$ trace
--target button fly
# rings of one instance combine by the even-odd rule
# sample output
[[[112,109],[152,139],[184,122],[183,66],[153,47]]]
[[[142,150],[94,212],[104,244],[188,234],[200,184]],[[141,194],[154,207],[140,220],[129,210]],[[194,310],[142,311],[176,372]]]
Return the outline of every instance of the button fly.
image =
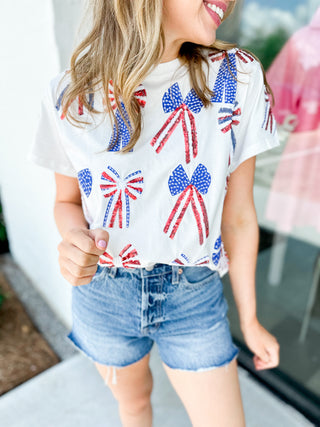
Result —
[[[144,268],[148,271],[152,271],[154,267],[154,265],[152,265]]]
[[[178,271],[179,274],[182,274],[183,273],[183,269],[181,268],[179,268]]]

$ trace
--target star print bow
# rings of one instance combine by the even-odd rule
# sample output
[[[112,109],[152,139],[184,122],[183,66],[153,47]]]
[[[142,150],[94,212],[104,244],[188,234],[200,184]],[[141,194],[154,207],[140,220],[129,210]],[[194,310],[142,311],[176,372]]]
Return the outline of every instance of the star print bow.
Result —
[[[214,95],[211,98],[211,102],[215,102],[220,103],[224,102],[233,104],[235,101],[237,89],[237,76],[236,57],[234,53],[228,54],[229,63],[226,56],[223,56],[223,59],[220,65],[218,74],[216,78],[213,90]],[[216,62],[212,57],[211,61]]]
[[[209,224],[206,209],[203,198],[200,193],[205,194],[207,193],[211,182],[211,177],[205,166],[203,164],[199,164],[195,170],[190,181],[181,164],[180,164],[173,172],[168,181],[169,189],[172,196],[181,193],[165,225],[164,232],[167,233],[175,215],[177,214],[177,218],[169,237],[173,239],[176,233],[189,204],[191,203],[193,213],[196,220],[198,231],[200,244],[203,244],[203,230],[201,222],[201,216],[204,224],[206,237],[209,235]],[[181,207],[183,199],[186,199],[185,204]],[[181,212],[178,214],[178,209]]]
[[[80,170],[78,173],[78,178],[79,184],[85,194],[87,198],[90,196],[92,189],[92,185],[93,179],[92,181],[92,176],[91,172],[89,168],[87,168]]]
[[[103,225],[105,228],[108,218],[111,217],[108,227],[114,227],[115,218],[118,212],[119,228],[122,228],[122,221],[123,215],[122,210],[124,204],[126,211],[126,227],[129,227],[130,213],[130,198],[135,201],[139,195],[140,196],[143,190],[143,177],[140,170],[131,173],[124,178],[124,180],[120,178],[120,177],[116,170],[110,166],[107,167],[109,172],[104,171],[101,176],[102,183],[100,187],[105,197],[109,199],[104,218]]]
[[[216,252],[213,253],[212,256],[213,263],[216,265],[218,265],[220,258],[222,254],[222,244],[221,235],[220,235],[215,242],[214,249]]]
[[[128,244],[120,251],[119,256],[120,256],[122,265],[126,268],[136,268],[136,266],[141,265],[139,260],[136,258],[138,254],[136,249],[133,248],[132,244]],[[107,252],[104,252],[100,257],[98,263],[98,264],[103,266],[114,267],[113,257]]]
[[[238,104],[237,100],[232,108],[220,108],[219,112],[220,116],[218,119],[218,123],[223,126],[221,129],[222,132],[225,133],[229,132],[231,129],[231,136],[233,148],[233,152],[235,150],[236,142],[234,131],[232,127],[234,125],[239,125],[240,121],[236,119],[236,117],[241,115],[241,110],[240,108],[236,108]]]
[[[189,121],[189,126],[191,134],[193,159],[195,158],[198,151],[197,134],[196,130],[195,119],[192,113],[199,113],[203,107],[203,103],[198,97],[193,89],[189,92],[184,102],[182,96],[178,83],[174,83],[164,95],[162,101],[163,109],[165,113],[173,112],[172,113],[150,143],[153,147],[157,144],[156,149],[156,153],[160,153],[162,149],[180,122],[181,123],[184,137],[185,147],[186,163],[190,163],[190,136],[187,124]]]
[[[199,265],[208,264],[209,262],[209,256],[205,256],[201,258],[194,262],[189,261],[191,260],[184,254],[182,252],[179,257],[176,258],[173,262],[173,263],[181,265]]]
[[[118,132],[115,124],[113,127],[113,133],[109,144],[116,144],[109,151],[119,151],[128,145],[131,137],[130,133],[131,125],[129,121],[129,117],[125,108],[124,104],[120,99],[120,104],[121,110],[127,122],[124,121],[120,113],[117,105],[115,100],[113,83],[110,79],[108,87],[109,88],[108,93],[109,99],[112,107],[115,112],[115,115],[118,126]],[[147,94],[142,84],[140,84],[137,90],[133,93],[138,102],[141,107],[144,108],[146,104],[146,98]],[[132,149],[130,152],[134,150]]]
[[[217,270],[222,274],[228,270],[229,266],[229,259],[224,247],[224,245],[221,239],[221,235],[220,235],[215,242],[214,248],[214,252],[212,254],[212,259],[213,263],[217,266]]]

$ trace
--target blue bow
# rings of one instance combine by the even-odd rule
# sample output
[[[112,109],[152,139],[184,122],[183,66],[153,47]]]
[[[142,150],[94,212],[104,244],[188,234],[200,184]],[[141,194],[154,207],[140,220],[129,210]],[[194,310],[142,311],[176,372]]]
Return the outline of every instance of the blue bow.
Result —
[[[109,143],[109,145],[114,144],[115,140],[117,142],[116,143],[114,147],[109,150],[112,151],[120,151],[120,150],[128,145],[131,139],[130,132],[125,122],[121,116],[118,110],[117,110],[115,114],[116,120],[119,128],[118,133],[115,124],[113,127],[113,133]],[[123,103],[121,101],[121,107],[126,120],[128,120],[130,128],[131,130],[131,124],[130,126],[129,118],[127,112]],[[131,152],[134,150],[132,149],[129,151]]]
[[[217,102],[234,103],[235,101],[237,89],[237,78],[236,57],[234,53],[228,55],[232,67],[228,66],[228,62],[226,58],[224,58],[220,66],[217,78],[216,79],[213,91],[215,96],[211,97],[211,102]]]
[[[199,113],[204,105],[201,100],[197,95],[194,89],[191,89],[187,95],[184,101],[183,100],[181,92],[178,83],[174,83],[168,90],[164,95],[162,101],[163,109],[165,113],[168,113],[174,111],[184,103],[193,113]]]
[[[182,165],[180,164],[176,167],[170,176],[168,182],[170,192],[173,196],[180,193],[186,189],[189,185],[193,185],[201,194],[206,194],[210,185],[211,181],[211,176],[207,169],[204,165],[200,163],[197,167],[193,173],[191,180],[190,181]]]
[[[91,172],[89,168],[85,168],[78,172],[78,177],[79,183],[85,194],[87,198],[90,196],[92,188],[92,176]]]

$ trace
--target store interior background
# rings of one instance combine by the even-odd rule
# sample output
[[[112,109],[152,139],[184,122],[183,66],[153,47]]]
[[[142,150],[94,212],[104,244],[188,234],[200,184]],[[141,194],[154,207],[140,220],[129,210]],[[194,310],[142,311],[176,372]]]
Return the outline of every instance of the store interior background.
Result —
[[[260,240],[256,279],[257,311],[259,322],[276,337],[280,344],[280,365],[277,369],[320,399],[320,285],[319,280],[320,260],[320,232],[318,220],[311,218],[309,207],[317,208],[319,218],[320,194],[316,188],[319,183],[320,153],[320,122],[318,129],[294,135],[300,142],[288,153],[289,144],[293,144],[294,124],[281,120],[279,131],[282,146],[257,156],[254,192],[255,202],[260,230]],[[249,49],[258,56],[267,72],[273,61],[294,33],[309,23],[320,5],[320,0],[306,1],[253,1],[248,0],[238,3],[238,27],[230,30],[227,21],[219,34],[219,38],[237,42],[239,46]],[[226,275],[223,279],[225,292],[229,307],[228,316],[230,320],[232,335],[243,344],[243,338],[239,326],[239,321],[228,277]],[[277,194],[278,199],[272,199],[275,184],[276,174],[279,169],[288,185],[282,185],[281,192]],[[291,218],[284,224],[287,213],[282,211],[282,204],[286,204],[290,200]],[[291,181],[302,182],[306,191],[292,189]],[[286,161],[296,161],[296,167],[286,168]],[[266,214],[272,210],[273,220]],[[318,77],[320,72],[320,62],[317,66]],[[318,93],[318,108],[320,101],[320,93]],[[279,91],[275,90],[276,100]],[[320,41],[320,26],[318,32]],[[319,59],[318,51],[315,56]]]

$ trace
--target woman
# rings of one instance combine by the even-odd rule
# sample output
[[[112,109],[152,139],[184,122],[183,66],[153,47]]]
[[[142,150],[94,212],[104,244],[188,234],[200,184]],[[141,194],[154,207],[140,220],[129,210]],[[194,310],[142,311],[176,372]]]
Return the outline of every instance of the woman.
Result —
[[[62,240],[58,247],[61,273],[72,285],[73,329],[67,337],[92,360],[119,403],[119,413],[124,426],[152,426],[151,394],[153,381],[149,363],[150,351],[154,342],[158,345],[164,367],[194,426],[244,426],[245,422],[238,379],[236,360],[239,350],[232,341],[221,279],[228,270],[246,344],[255,354],[253,358],[256,369],[269,369],[279,364],[279,346],[277,340],[256,320],[255,273],[258,242],[258,227],[252,194],[256,154],[279,145],[268,97],[268,86],[260,63],[253,55],[230,44],[216,41],[216,29],[235,7],[232,1],[172,0],[95,0],[88,5],[93,17],[92,29],[73,54],[69,69],[51,81],[43,101],[42,116],[32,154],[34,161],[55,171],[56,187],[55,218]],[[109,384],[109,367],[117,367],[117,377]]]

